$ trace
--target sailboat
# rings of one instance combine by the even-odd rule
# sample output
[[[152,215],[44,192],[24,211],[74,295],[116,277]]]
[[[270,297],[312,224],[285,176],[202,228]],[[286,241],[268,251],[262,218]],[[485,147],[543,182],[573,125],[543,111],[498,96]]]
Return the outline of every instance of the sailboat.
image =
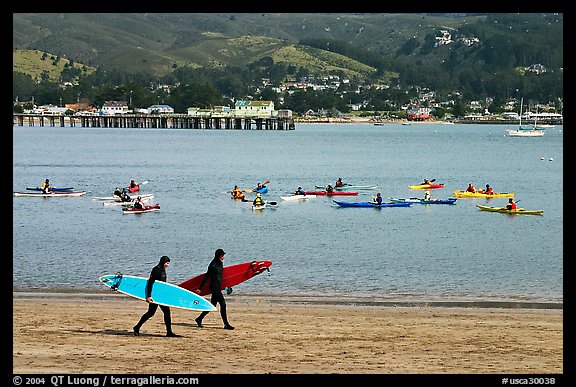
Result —
[[[538,108],[537,106],[533,125],[520,126],[521,131],[522,130],[545,130],[545,129],[550,127],[554,128],[554,125],[539,124],[537,123],[538,117]]]
[[[522,127],[522,117],[523,99],[522,97],[521,102],[519,120],[519,124],[517,129],[507,129],[508,136],[513,137],[544,137],[544,130],[536,129],[536,126],[527,129]]]

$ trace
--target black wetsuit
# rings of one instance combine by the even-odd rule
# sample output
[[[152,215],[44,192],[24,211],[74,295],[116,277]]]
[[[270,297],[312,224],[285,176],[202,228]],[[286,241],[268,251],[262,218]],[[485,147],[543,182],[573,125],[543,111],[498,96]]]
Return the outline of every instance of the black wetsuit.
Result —
[[[206,282],[210,280],[211,302],[215,307],[219,302],[221,316],[225,326],[230,326],[227,319],[226,302],[221,290],[222,278],[223,271],[224,269],[222,261],[216,256],[209,264],[208,269],[204,278],[198,288],[200,289],[205,286]],[[209,312],[203,311],[195,321],[200,325],[202,320]]]
[[[167,306],[161,305],[151,302],[148,307],[148,311],[144,314],[143,314],[138,323],[134,328],[135,334],[139,334],[139,330],[143,324],[155,314],[159,305],[164,315],[164,322],[166,326],[166,330],[167,334],[173,334],[171,328],[171,315],[170,308]],[[165,262],[169,261],[168,257],[163,256],[157,266],[154,266],[146,285],[145,293],[145,297],[151,297],[152,289],[155,281],[161,281],[166,282],[167,277],[164,265]]]

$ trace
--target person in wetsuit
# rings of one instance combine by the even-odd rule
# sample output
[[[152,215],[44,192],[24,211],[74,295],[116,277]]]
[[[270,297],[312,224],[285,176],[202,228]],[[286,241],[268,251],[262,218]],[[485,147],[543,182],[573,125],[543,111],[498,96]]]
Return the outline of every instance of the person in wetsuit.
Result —
[[[201,294],[201,290],[209,280],[210,281],[211,299],[210,301],[215,307],[219,302],[220,306],[220,312],[224,325],[224,329],[233,330],[235,328],[229,324],[227,317],[226,302],[221,290],[224,257],[226,253],[222,249],[218,249],[215,251],[215,255],[208,267],[207,272],[195,293]],[[204,310],[195,320],[198,327],[203,327],[202,322],[203,318],[210,312]]]
[[[146,285],[145,292],[146,301],[148,304],[148,311],[142,315],[138,323],[133,327],[134,335],[139,336],[142,325],[155,314],[159,305],[164,315],[164,322],[166,326],[166,337],[180,337],[171,330],[171,312],[168,306],[156,304],[151,296],[153,286],[155,281],[161,281],[165,282],[167,278],[166,270],[170,264],[170,258],[167,256],[162,256],[158,264],[152,268],[149,278]]]

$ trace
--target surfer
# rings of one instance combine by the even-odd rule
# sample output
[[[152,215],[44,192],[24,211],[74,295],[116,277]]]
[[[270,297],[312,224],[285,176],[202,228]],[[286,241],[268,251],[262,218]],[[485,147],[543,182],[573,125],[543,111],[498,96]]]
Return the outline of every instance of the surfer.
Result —
[[[209,265],[205,276],[198,288],[195,292],[200,294],[202,287],[207,283],[205,282],[210,281],[211,298],[210,302],[215,306],[220,302],[220,312],[224,325],[224,329],[233,330],[235,328],[229,324],[227,317],[226,302],[221,290],[222,274],[224,269],[223,264],[225,253],[222,249],[216,249],[214,258]],[[198,327],[203,327],[202,322],[203,318],[210,312],[204,311],[195,319]]]
[[[148,311],[144,314],[142,316],[137,324],[133,327],[134,335],[139,336],[142,325],[155,314],[159,305],[164,315],[164,322],[166,326],[166,337],[179,337],[181,336],[174,333],[171,328],[171,314],[170,309],[168,306],[156,304],[151,296],[153,286],[155,281],[161,281],[165,282],[167,278],[166,270],[170,264],[170,258],[167,256],[162,256],[158,264],[152,268],[150,276],[147,282],[145,291],[146,301],[148,304]]]

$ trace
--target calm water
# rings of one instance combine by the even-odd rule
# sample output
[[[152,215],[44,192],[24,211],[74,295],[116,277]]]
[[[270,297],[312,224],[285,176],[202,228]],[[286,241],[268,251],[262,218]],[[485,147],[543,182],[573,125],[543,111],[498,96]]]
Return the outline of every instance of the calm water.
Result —
[[[217,130],[13,127],[13,191],[39,185],[46,177],[56,186],[71,186],[88,192],[86,196],[67,198],[13,197],[13,289],[103,291],[97,277],[117,272],[145,277],[163,254],[173,258],[167,279],[175,284],[204,272],[217,247],[226,250],[226,265],[258,259],[272,259],[271,275],[263,274],[235,288],[237,294],[369,297],[375,300],[405,299],[506,301],[511,300],[563,302],[563,126],[548,130],[544,138],[508,138],[503,125],[442,125],[298,124],[295,131],[245,131]],[[315,185],[332,183],[339,177],[353,184],[380,184],[377,191],[361,191],[359,197],[339,197],[349,201],[367,200],[378,191],[385,197],[423,197],[423,191],[412,191],[407,186],[432,177],[446,188],[431,191],[433,197],[446,198],[472,181],[479,188],[488,183],[498,192],[514,192],[521,207],[544,210],[544,216],[514,216],[479,211],[474,204],[504,205],[507,199],[459,199],[455,205],[414,205],[410,208],[338,208],[330,198],[320,197],[302,203],[284,202],[279,198],[299,186],[312,191]],[[118,206],[105,206],[91,197],[111,195],[115,186],[126,185],[131,178],[150,182],[142,187],[141,193],[154,193],[162,211],[140,215],[124,215]],[[227,192],[236,184],[245,189],[270,179],[268,199],[280,205],[254,213],[247,203],[233,201]]]

